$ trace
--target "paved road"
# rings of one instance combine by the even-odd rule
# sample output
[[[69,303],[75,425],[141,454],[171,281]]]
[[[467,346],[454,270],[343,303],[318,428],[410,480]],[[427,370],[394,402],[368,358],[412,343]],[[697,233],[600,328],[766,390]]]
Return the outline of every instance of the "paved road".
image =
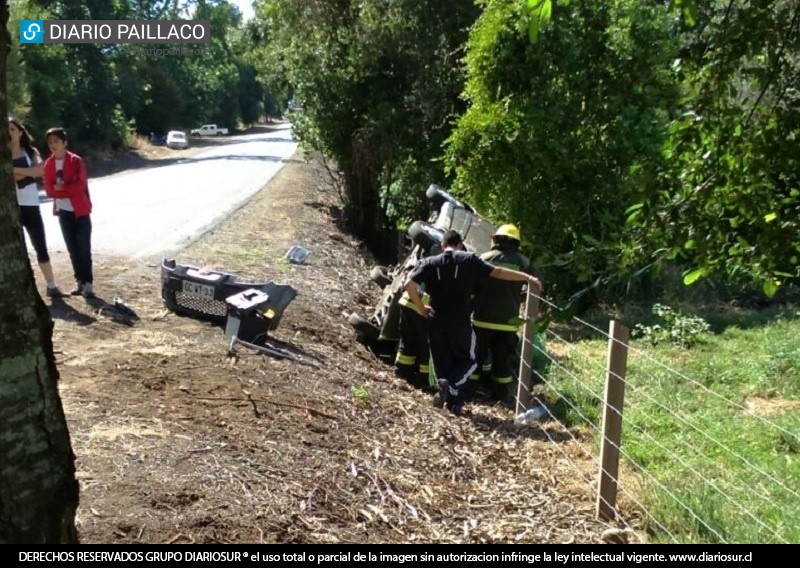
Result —
[[[131,171],[100,178],[89,178],[93,206],[92,221],[93,225],[92,252],[141,257],[153,257],[178,250],[219,223],[261,188],[295,152],[297,146],[291,139],[290,126],[281,129],[263,133],[230,137],[225,144],[181,160],[174,164]],[[66,250],[57,218],[52,215],[52,202],[45,198],[41,205],[50,253]]]

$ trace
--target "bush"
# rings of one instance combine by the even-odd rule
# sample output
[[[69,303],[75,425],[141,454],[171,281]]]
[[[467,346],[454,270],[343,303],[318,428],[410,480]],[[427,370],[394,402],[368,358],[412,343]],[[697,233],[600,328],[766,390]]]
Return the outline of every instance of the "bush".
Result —
[[[652,308],[652,314],[662,319],[662,324],[656,324],[647,326],[640,324],[634,326],[633,333],[634,337],[642,337],[653,345],[666,342],[679,347],[689,348],[701,340],[703,335],[710,331],[710,326],[704,319],[698,316],[686,316],[666,305],[655,303]]]

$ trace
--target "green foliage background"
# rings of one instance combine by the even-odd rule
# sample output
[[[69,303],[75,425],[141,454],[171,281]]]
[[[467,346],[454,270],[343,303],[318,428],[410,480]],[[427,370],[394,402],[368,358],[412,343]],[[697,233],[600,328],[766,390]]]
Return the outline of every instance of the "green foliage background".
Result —
[[[686,262],[692,269],[686,275],[687,284],[708,275],[723,275],[736,281],[760,284],[767,295],[773,295],[784,283],[797,281],[800,271],[800,156],[797,150],[800,132],[800,4],[793,0],[769,1],[681,2],[690,8],[692,26],[684,26],[681,33],[682,45],[673,66],[682,85],[680,113],[671,121],[663,151],[666,167],[657,172],[656,183],[642,186],[642,210],[631,221],[636,243],[664,258]]]
[[[669,64],[677,47],[667,7],[635,0],[611,2],[573,2],[553,7],[548,25],[538,32],[536,44],[529,40],[530,19],[537,16],[517,0],[490,1],[470,36],[466,61],[468,77],[466,94],[471,106],[461,118],[447,148],[448,163],[458,177],[454,189],[496,220],[507,220],[520,225],[535,263],[545,271],[551,293],[556,285],[568,294],[615,270],[619,262],[619,243],[623,237],[624,213],[643,178],[659,167],[668,119],[677,102],[678,88]]]
[[[306,147],[320,151],[334,159],[345,181],[347,218],[354,231],[368,239],[379,254],[393,248],[386,231],[418,217],[424,211],[421,197],[430,182],[444,182],[443,165],[436,160],[457,116],[465,109],[460,97],[465,73],[459,63],[469,27],[480,12],[471,0],[447,0],[439,2],[416,0],[313,1],[260,0],[256,6],[265,41],[262,50],[264,69],[278,69],[300,110],[292,116],[295,133]]]
[[[589,290],[614,298],[655,277],[665,263],[677,263],[685,272],[686,285],[708,276],[740,286],[758,285],[769,295],[798,278],[798,87],[798,2],[791,0],[748,2],[737,0],[653,2],[632,1],[502,0],[426,3],[415,0],[297,1],[257,0],[265,69],[273,69],[304,110],[294,118],[300,140],[333,158],[343,173],[351,225],[373,245],[386,241],[386,229],[424,215],[419,205],[421,192],[431,182],[444,183],[496,222],[515,222],[523,228],[526,249],[544,272],[550,293],[565,298]]]
[[[9,110],[24,120],[44,151],[42,132],[54,125],[65,126],[76,147],[101,150],[125,147],[133,134],[162,134],[171,129],[190,129],[204,122],[217,122],[231,129],[256,122],[263,115],[267,94],[263,84],[256,80],[257,73],[252,61],[247,60],[249,24],[244,26],[238,9],[224,0],[181,2],[177,0],[121,0],[114,2],[95,0],[11,0],[11,19],[8,25],[13,42],[12,55],[9,59]],[[41,44],[19,45],[19,19],[177,19],[181,18],[208,19],[212,24],[211,44],[187,44],[182,47],[204,50],[202,56],[144,55],[141,48],[175,50],[176,45],[90,44]]]

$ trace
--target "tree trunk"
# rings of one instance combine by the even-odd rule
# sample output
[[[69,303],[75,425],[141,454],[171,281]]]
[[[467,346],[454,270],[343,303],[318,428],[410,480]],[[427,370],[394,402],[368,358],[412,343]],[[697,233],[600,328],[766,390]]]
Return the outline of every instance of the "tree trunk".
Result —
[[[53,323],[48,310],[37,291],[20,227],[18,207],[11,172],[11,160],[7,146],[0,143],[0,287],[0,543],[77,543],[77,536],[74,521],[78,500],[78,484],[75,476],[74,459],[65,417],[57,388],[58,373],[55,364],[52,342]],[[11,45],[6,25],[8,18],[8,1],[0,0],[0,114],[5,116],[7,111],[6,88],[6,59]]]

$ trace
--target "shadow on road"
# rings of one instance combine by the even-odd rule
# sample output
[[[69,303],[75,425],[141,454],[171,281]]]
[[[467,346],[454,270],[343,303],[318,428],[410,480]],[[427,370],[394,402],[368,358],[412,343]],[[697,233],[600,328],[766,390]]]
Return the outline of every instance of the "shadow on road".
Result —
[[[110,155],[95,156],[89,155],[85,156],[90,178],[104,177],[127,171],[170,165],[191,160],[193,155],[215,147],[242,143],[241,135],[263,134],[263,136],[253,136],[247,141],[270,142],[288,142],[285,138],[274,137],[274,132],[287,130],[291,127],[288,121],[264,125],[256,125],[245,131],[237,131],[233,136],[211,137],[189,137],[189,149],[173,149],[162,146],[149,146],[139,149],[130,149],[117,152]],[[228,156],[224,159],[241,159],[279,161],[280,158],[269,156]],[[219,157],[199,158],[200,159],[223,159]]]
[[[122,325],[132,327],[139,318],[134,311],[121,308],[114,303],[110,303],[98,296],[89,299],[85,299],[79,296],[73,296],[74,300],[80,302],[95,315],[90,315],[68,303],[62,298],[53,298],[50,307],[51,317],[75,324],[79,326],[87,326],[96,323],[99,317],[105,318]]]
[[[54,319],[60,319],[81,326],[85,326],[90,325],[96,322],[96,318],[78,310],[66,302],[61,298],[53,298],[50,308],[51,317]]]
[[[143,165],[142,168],[159,167],[168,166],[177,164],[198,163],[208,161],[218,161],[223,162],[231,160],[238,161],[254,161],[279,162],[283,158],[276,156],[237,155],[227,155],[223,156],[192,157],[192,156],[163,159]],[[132,170],[137,168],[128,168]]]
[[[84,300],[98,316],[106,317],[116,323],[132,327],[139,318],[134,312],[120,309],[115,303],[110,303],[99,296],[89,299]]]

